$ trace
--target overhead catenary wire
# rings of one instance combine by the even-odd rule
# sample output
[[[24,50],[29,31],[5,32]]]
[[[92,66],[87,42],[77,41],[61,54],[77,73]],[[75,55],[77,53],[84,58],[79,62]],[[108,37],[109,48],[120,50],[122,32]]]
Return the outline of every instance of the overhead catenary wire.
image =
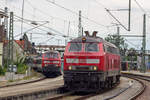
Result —
[[[25,1],[32,7],[32,8],[37,10],[39,13],[43,14],[48,17],[52,17],[51,18],[60,20],[69,22],[69,20],[67,20],[57,17],[52,16],[40,9],[36,7],[28,0]]]
[[[136,45],[129,41],[130,40],[125,39],[125,41],[126,41],[133,46],[137,48],[139,48],[139,45]]]
[[[118,25],[122,26],[125,30],[129,31],[117,18],[109,11],[110,10],[106,8],[106,10],[109,14],[111,16],[119,23]]]
[[[56,19],[61,21],[65,21],[70,22],[68,21],[72,22],[74,21],[72,21],[60,18],[55,16],[51,16],[51,15],[36,7],[28,0],[25,0],[26,3],[30,4],[31,7],[36,9],[37,11],[43,15],[45,15],[45,17],[51,17],[52,19]],[[24,9],[24,13],[28,13],[27,14],[32,16],[33,18],[34,14],[25,10]],[[14,9],[15,7],[16,10],[20,10],[20,11],[22,10],[18,7],[12,5]]]
[[[104,9],[107,8],[106,6],[96,0],[94,0],[97,4],[103,7]]]
[[[138,5],[142,12],[147,13],[145,10],[137,0],[134,0],[137,5]]]
[[[46,26],[42,26],[40,23],[41,26],[46,28],[56,33],[54,34],[53,32],[53,35],[61,36],[64,37],[66,35],[56,30]],[[33,26],[34,29],[35,27],[35,26],[31,24],[27,23],[31,21],[27,20],[29,21],[25,20],[24,19],[24,23],[29,24],[27,25]],[[48,33],[49,31],[42,29],[38,27],[37,28],[37,29],[44,31]],[[19,16],[16,16],[15,14],[15,17],[19,18],[17,19],[21,21]],[[18,35],[13,36],[16,37],[17,37],[21,35],[22,34],[18,34]],[[75,38],[76,37],[68,36],[71,38]],[[59,34],[56,34],[57,33]]]
[[[46,26],[44,26],[45,23],[43,24],[38,25],[42,27],[45,27],[46,28],[49,29],[57,33],[62,34],[63,35],[64,34],[52,28]],[[25,20],[25,21],[32,22],[31,20]],[[15,16],[19,18],[21,18],[19,16]],[[38,26],[33,28],[38,28]],[[54,35],[56,35],[55,33]],[[47,22],[46,22],[47,23]]]
[[[30,25],[32,24],[26,23],[26,21],[29,22],[33,22],[31,20],[27,19],[23,19],[20,17],[21,16],[13,15],[18,18],[18,22],[19,20],[22,21],[23,20],[23,22],[29,25]],[[62,34],[63,37],[64,33],[63,35],[62,33],[55,30],[49,27],[44,26],[42,26],[47,28],[58,33]],[[43,30],[41,31],[45,31],[47,32],[49,31]],[[3,12],[4,10],[0,8]],[[32,26],[34,26],[33,24]],[[39,29],[39,28],[38,27],[38,29]],[[40,30],[41,30],[41,29],[40,28]]]
[[[32,20],[20,17],[21,16],[13,15],[16,17],[22,20],[19,21],[23,22],[21,21],[25,22],[25,21],[30,22],[34,22]],[[58,33],[60,34],[56,34],[54,35],[64,36],[64,34],[56,30],[46,26],[42,26],[49,29],[57,33]],[[16,37],[17,37],[21,35],[22,35],[23,32],[20,32],[22,33],[15,36]],[[48,22],[46,21],[34,21],[37,22]],[[58,35],[61,34],[63,35]],[[65,19],[64,21],[66,21]],[[38,27],[37,29],[39,29]],[[72,36],[71,38],[73,38]],[[2,10],[3,10],[3,9],[2,8]],[[29,25],[30,24],[28,24],[28,25]],[[41,28],[40,29],[41,31]],[[45,31],[45,30],[44,29],[44,31]],[[27,23],[26,23],[26,24],[27,24]]]
[[[54,38],[55,37],[52,37],[48,39],[43,42],[38,43],[41,44],[42,44],[47,42]]]
[[[128,29],[118,20],[120,19],[118,19],[112,14],[108,8],[101,3],[95,0],[94,0],[97,4],[103,7],[106,11],[107,13],[108,11],[108,13],[112,18],[116,20],[117,23],[118,21],[118,25],[122,26],[125,30],[130,31],[130,29]]]
[[[150,14],[147,13],[147,12],[137,0],[134,0],[135,2],[136,3],[143,13],[145,13],[148,17],[149,18],[150,18]]]
[[[55,5],[56,6],[66,10],[67,11],[72,13],[78,15],[78,13],[70,9],[56,3],[49,0],[45,0],[48,2]],[[106,27],[106,26],[97,22],[96,21],[89,18],[85,16],[80,16],[83,18],[89,20],[89,21],[101,26]]]

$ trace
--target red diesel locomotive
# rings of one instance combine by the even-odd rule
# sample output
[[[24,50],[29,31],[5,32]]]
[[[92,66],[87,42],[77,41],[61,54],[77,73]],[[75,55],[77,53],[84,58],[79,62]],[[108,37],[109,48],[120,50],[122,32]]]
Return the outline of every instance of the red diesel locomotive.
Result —
[[[87,91],[98,89],[112,87],[115,83],[119,82],[120,78],[120,57],[118,48],[113,44],[106,41],[101,38],[96,36],[97,31],[94,31],[92,37],[91,35],[90,37],[88,32],[84,32],[86,33],[86,36],[76,38],[69,42],[68,43],[65,50],[64,57],[64,84],[68,89],[80,91],[89,90]]]
[[[42,58],[42,68],[43,74],[47,76],[47,77],[55,75],[57,75],[61,74],[61,58],[59,52],[55,51],[51,51],[49,52],[43,53]]]

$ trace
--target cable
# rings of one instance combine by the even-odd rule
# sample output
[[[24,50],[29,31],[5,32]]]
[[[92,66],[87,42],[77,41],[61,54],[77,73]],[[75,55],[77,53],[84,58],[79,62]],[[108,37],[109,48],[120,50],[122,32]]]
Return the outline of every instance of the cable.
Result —
[[[137,1],[138,0],[134,0],[137,5],[138,5],[142,12],[147,13],[144,9]]]
[[[94,0],[95,2],[104,8],[109,15],[119,23],[118,25],[121,25],[125,30],[130,31],[130,30],[125,27],[114,15],[110,12],[110,10],[101,3],[95,0]]]
[[[36,27],[34,25],[30,24],[24,20],[23,21],[24,23],[33,27]],[[38,27],[37,29],[41,30],[42,31],[49,32]],[[21,21],[20,17],[17,17],[15,14],[15,18],[16,16],[20,22]],[[18,34],[18,35],[13,36],[16,37],[17,37],[21,35],[22,34]]]
[[[43,26],[44,27],[49,29],[55,32],[60,33],[58,34],[53,34],[55,35],[64,37],[65,35],[61,33],[56,30],[53,29],[49,27]],[[28,22],[32,22],[32,20],[26,19],[24,17],[23,21],[25,24],[35,27],[34,25],[28,23]],[[13,16],[17,18],[14,18],[21,22],[22,20],[23,19],[19,16],[15,15]],[[43,31],[44,31],[48,33],[49,31],[42,29],[38,27],[36,28]],[[19,34],[14,36],[15,38],[21,35],[22,34]],[[74,38],[76,37],[69,36],[69,38]],[[3,12],[4,10],[0,8]],[[42,22],[43,22],[43,21],[42,20]]]
[[[101,3],[96,0],[94,0],[94,1],[105,9],[108,7],[105,6]]]
[[[35,7],[29,0],[26,0],[27,3],[34,9],[35,9],[42,14],[44,14],[46,16],[60,20],[70,22],[67,20],[65,20],[58,17],[53,17],[55,16],[48,15],[48,13],[46,13],[40,9]]]
[[[54,4],[54,5],[66,10],[67,11],[72,13],[78,15],[78,13],[74,11],[70,10],[72,9],[65,8],[65,7],[58,4],[54,2],[47,0],[46,1],[53,4]],[[98,23],[97,22],[93,20],[88,18],[89,17],[82,16],[81,17],[90,21],[96,24],[101,26],[106,27],[105,25]]]
[[[38,28],[39,26],[47,28],[57,33],[62,34],[63,37],[63,33],[60,32],[54,29],[50,28],[51,27],[43,26],[45,23],[33,28],[27,31],[29,31],[33,29]],[[19,16],[15,16],[19,18],[22,20],[22,18],[19,17]],[[31,20],[26,20],[26,21],[32,22]],[[23,19],[24,20],[24,19]],[[47,22],[46,22],[47,23]],[[56,34],[55,35],[56,35]]]
[[[44,17],[51,17],[51,18],[60,20],[64,21],[68,21],[69,22],[68,20],[62,19],[61,18],[52,16],[39,9],[34,6],[27,0],[24,0],[33,8],[34,8],[40,13],[44,15],[46,16]],[[23,11],[26,13],[32,16],[34,16],[33,13],[30,13],[26,11]],[[21,10],[21,9],[17,7],[12,5],[14,9],[15,7],[17,10]]]
[[[53,32],[53,35],[62,36],[62,37],[66,36],[62,33],[56,30],[46,26],[41,26],[47,28],[57,33],[60,33],[58,34],[54,34]],[[49,31],[41,29],[42,28],[36,27],[38,29],[44,31],[48,33]],[[25,21],[24,19],[24,23],[28,24],[29,25],[34,27],[35,29],[35,26],[30,24],[26,22]],[[15,17],[19,18],[17,19],[21,21],[19,16],[16,16],[15,14]],[[15,36],[13,37],[17,37],[21,35],[22,34],[19,34]],[[75,37],[69,36],[70,38],[74,38]]]
[[[41,44],[42,44],[47,42],[54,38],[55,37],[52,37],[48,39],[43,42],[38,43]]]
[[[139,45],[136,45],[126,39],[125,40],[132,45],[137,48],[139,48]]]
[[[140,4],[137,0],[134,0],[137,5],[138,5],[142,12],[144,12],[148,17],[149,19],[150,17],[150,16]]]
[[[125,30],[130,31],[117,19],[106,7],[106,10],[109,14],[111,16],[120,24],[117,25],[121,25]]]

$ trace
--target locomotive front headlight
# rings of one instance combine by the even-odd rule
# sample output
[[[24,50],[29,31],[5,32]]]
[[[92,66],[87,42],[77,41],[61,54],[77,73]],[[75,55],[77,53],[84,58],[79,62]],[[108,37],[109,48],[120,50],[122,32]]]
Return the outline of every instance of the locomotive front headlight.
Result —
[[[97,66],[95,66],[94,65],[93,70],[97,70]]]
[[[68,69],[71,70],[72,70],[72,66],[69,66]]]
[[[86,43],[86,38],[84,36],[82,39],[83,44],[85,41]]]

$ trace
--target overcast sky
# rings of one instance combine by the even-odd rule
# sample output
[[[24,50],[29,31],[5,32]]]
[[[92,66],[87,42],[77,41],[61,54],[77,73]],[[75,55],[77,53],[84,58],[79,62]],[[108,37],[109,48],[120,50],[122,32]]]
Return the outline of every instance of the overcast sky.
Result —
[[[68,32],[69,20],[70,22],[69,34],[71,37],[75,37],[79,34],[77,34],[78,30],[78,15],[62,8],[57,6],[56,5],[51,3],[46,0],[25,0],[24,13],[24,18],[27,19],[35,21],[48,21],[50,22],[44,26],[47,26],[57,31],[54,31],[50,29],[42,27],[39,28],[43,30],[36,29],[29,32],[33,33],[33,37],[32,41],[36,43],[37,44],[41,43],[42,44],[58,44],[58,40],[61,39],[59,42],[60,46],[65,44],[65,40],[60,35],[65,34],[66,36]],[[113,24],[111,23],[117,23],[108,13],[104,8],[111,9],[111,10],[122,9],[128,9],[128,0],[49,0],[70,10],[77,13],[78,13],[80,9],[82,11],[82,15],[90,19],[90,20],[88,20],[84,18],[82,18],[82,23],[84,30],[89,30],[90,32],[95,31],[95,30],[99,32],[98,36],[105,38],[108,34],[116,34],[116,26],[112,26]],[[121,27],[120,29],[120,33],[121,35],[130,34],[142,35],[142,30],[143,24],[142,26],[143,16],[144,12],[142,11],[136,3],[135,0],[131,0],[132,2],[131,23],[131,31],[129,32],[125,30],[125,29]],[[14,11],[15,15],[20,16],[21,16],[22,2],[22,0],[0,0],[0,8],[4,8],[6,5],[9,9],[9,11]],[[111,11],[112,14],[126,27],[128,27],[128,11]],[[141,38],[125,38],[127,39],[126,43],[128,43],[129,47],[134,47],[132,48],[140,49],[141,47]],[[148,0],[137,0],[138,3],[143,7],[147,14],[149,14],[150,8],[150,1]],[[150,45],[149,47],[150,41],[150,27],[149,29],[150,23],[150,17],[147,17],[147,49],[150,49]],[[20,21],[19,21],[15,19],[15,26],[14,30],[15,35],[17,35],[21,33],[20,29]],[[24,27],[23,30],[24,32],[33,27],[24,23]],[[47,32],[51,32],[58,35],[53,38],[49,39],[53,36],[46,35]],[[36,33],[41,33],[44,35],[38,34],[40,35],[34,34]],[[20,35],[19,37],[15,37],[16,39],[20,38]],[[40,25],[44,22],[39,22]],[[30,40],[30,34],[28,34],[29,38]],[[94,22],[90,21],[91,20],[95,21]]]

